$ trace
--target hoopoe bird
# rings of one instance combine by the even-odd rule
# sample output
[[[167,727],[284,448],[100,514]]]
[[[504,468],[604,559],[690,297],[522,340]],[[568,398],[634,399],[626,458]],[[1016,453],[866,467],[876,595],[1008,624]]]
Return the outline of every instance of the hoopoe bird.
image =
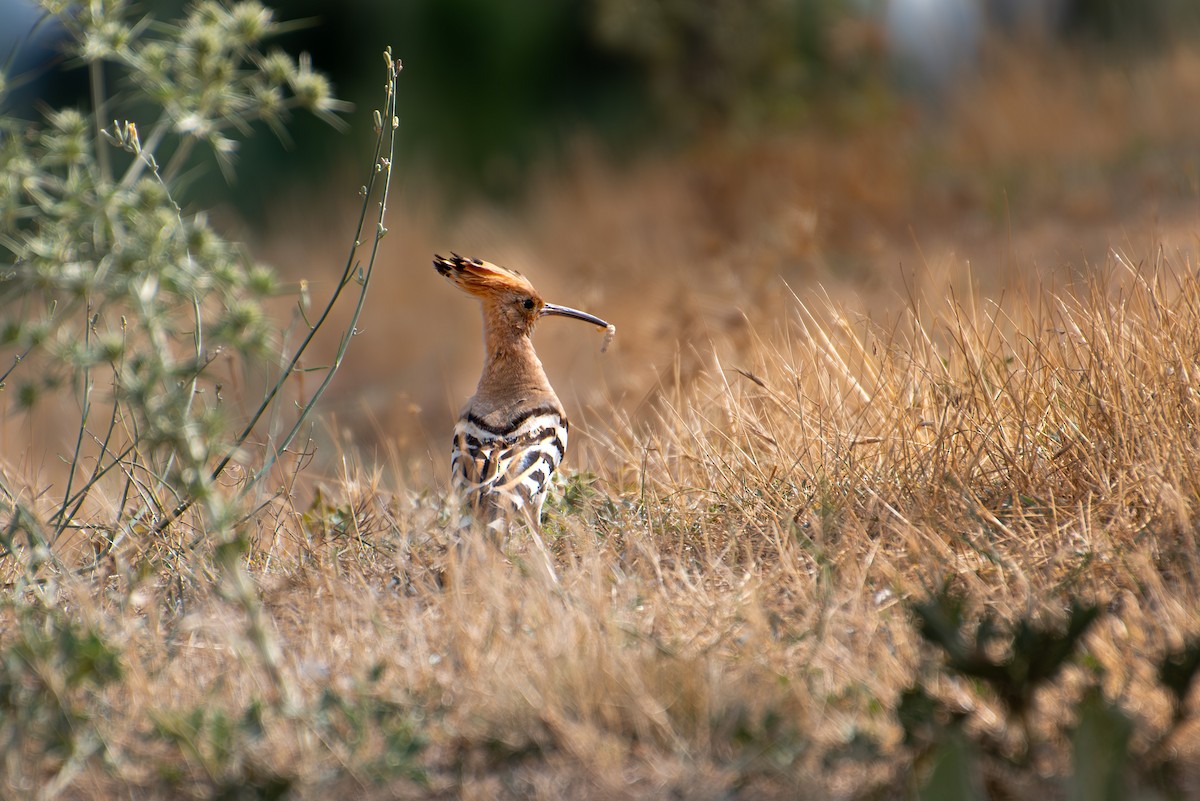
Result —
[[[538,527],[550,479],[566,453],[569,425],[563,406],[549,382],[530,338],[539,319],[554,315],[575,318],[607,330],[606,346],[616,329],[611,324],[586,312],[546,302],[522,274],[487,262],[451,254],[449,258],[438,255],[433,260],[434,269],[460,289],[478,298],[482,306],[485,352],[485,362],[475,394],[470,398],[455,425],[451,461],[453,489],[492,531],[503,531],[512,517],[525,517],[534,528]]]

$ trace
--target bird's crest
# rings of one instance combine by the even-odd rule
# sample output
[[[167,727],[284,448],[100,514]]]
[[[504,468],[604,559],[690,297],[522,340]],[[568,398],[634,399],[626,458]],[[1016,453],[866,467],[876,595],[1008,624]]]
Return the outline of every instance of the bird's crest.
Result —
[[[540,300],[540,296],[529,281],[518,272],[478,259],[468,258],[452,253],[449,258],[437,254],[434,258],[434,265],[438,273],[448,279],[462,290],[478,297],[485,298],[502,294],[515,293],[526,294]]]

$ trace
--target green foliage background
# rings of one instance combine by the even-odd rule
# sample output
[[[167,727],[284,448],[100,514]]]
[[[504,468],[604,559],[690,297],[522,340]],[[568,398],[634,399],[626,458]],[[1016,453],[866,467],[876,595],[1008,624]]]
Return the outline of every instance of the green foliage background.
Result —
[[[890,78],[879,23],[883,0],[648,0],[550,0],[513,4],[476,0],[410,0],[401,4],[364,0],[331,6],[316,0],[295,0],[283,9],[291,21],[276,41],[290,53],[308,52],[331,78],[337,94],[361,108],[370,107],[377,92],[373,54],[379,42],[392,42],[408,68],[405,81],[398,87],[405,131],[399,160],[408,172],[459,192],[502,196],[520,190],[535,160],[560,153],[582,134],[617,158],[689,139],[717,128],[812,124],[838,108],[858,114],[885,100]],[[332,147],[319,123],[298,117],[285,126],[289,148],[281,152],[267,137],[252,138],[242,144],[235,192],[229,194],[219,176],[209,176],[197,197],[207,204],[231,202],[254,222],[263,222],[280,186],[310,187],[323,184],[363,143],[350,138]],[[1200,11],[1184,0],[1076,0],[1070,3],[1057,41],[1063,46],[1098,50],[1159,48],[1169,38],[1191,34]],[[154,19],[168,20],[187,7],[178,0],[166,0],[147,10]],[[66,86],[49,87],[57,98],[87,91],[82,80],[67,79]],[[371,32],[379,41],[364,47],[364,32]]]

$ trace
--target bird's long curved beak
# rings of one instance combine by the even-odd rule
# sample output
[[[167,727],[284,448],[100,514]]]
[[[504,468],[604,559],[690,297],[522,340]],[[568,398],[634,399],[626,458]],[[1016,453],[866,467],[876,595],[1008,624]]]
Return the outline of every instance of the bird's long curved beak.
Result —
[[[542,308],[539,316],[545,316],[554,315],[570,317],[590,323],[600,328],[607,329],[611,327],[609,323],[593,315],[571,308],[549,303],[545,303]]]

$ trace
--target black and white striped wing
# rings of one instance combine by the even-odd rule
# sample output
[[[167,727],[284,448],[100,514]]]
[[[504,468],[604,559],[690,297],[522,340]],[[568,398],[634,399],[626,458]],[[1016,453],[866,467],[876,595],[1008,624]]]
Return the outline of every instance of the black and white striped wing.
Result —
[[[557,410],[547,408],[530,411],[503,427],[490,425],[474,415],[465,415],[455,427],[452,461],[453,484],[460,496],[470,501],[473,506],[510,512],[528,512],[535,522],[539,519],[550,477],[560,464],[565,453],[568,436],[568,422]]]

